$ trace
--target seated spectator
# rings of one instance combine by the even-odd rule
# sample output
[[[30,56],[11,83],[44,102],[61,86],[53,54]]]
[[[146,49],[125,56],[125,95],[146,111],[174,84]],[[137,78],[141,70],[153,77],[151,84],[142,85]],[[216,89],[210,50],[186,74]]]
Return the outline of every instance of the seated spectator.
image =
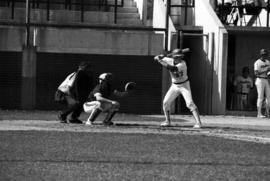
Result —
[[[258,15],[260,13],[262,6],[266,3],[262,0],[242,0],[242,3],[246,11],[246,14],[253,15]]]
[[[237,11],[239,12],[236,12],[236,16],[233,22],[234,25],[236,26],[238,24],[238,20],[240,20],[240,22],[243,17],[244,12],[243,5],[242,1],[244,0],[235,0],[235,4],[237,7]]]
[[[227,19],[227,17],[230,13],[232,9],[232,6],[231,8],[233,1],[234,0],[217,0],[217,7],[216,11],[219,18],[220,18],[221,22],[225,24]]]
[[[235,90],[236,94],[236,109],[239,110],[248,110],[248,108],[250,108],[249,102],[249,97],[250,89],[253,88],[253,81],[251,77],[249,75],[249,68],[247,67],[243,67],[242,71],[242,75],[236,77],[236,78],[234,81]]]

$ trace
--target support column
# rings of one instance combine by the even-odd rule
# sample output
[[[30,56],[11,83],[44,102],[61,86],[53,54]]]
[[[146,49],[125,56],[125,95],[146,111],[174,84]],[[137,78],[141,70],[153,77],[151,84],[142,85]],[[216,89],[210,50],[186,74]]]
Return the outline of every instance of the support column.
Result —
[[[36,98],[36,58],[37,60],[36,51],[36,47],[32,46],[26,46],[24,47],[23,48],[22,67],[22,86],[21,91],[22,89],[21,96],[21,108],[24,109],[33,109],[35,108]]]

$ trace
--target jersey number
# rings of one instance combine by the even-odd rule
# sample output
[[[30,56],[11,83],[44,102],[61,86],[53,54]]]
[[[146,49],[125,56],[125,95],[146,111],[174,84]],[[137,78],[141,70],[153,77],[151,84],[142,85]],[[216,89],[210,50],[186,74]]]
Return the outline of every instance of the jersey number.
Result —
[[[173,72],[176,78],[177,77],[178,78],[183,76],[183,71],[176,71],[178,72]]]

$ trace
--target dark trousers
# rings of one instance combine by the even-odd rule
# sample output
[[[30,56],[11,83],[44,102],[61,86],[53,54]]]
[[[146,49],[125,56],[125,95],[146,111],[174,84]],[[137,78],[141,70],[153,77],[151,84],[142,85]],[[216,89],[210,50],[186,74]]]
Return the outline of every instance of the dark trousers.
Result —
[[[67,108],[62,111],[61,110],[61,114],[63,117],[67,117],[70,113],[71,114],[71,118],[74,119],[78,118],[82,112],[83,110],[83,103],[75,100],[75,99],[68,95],[64,95],[65,99],[64,104],[65,104]]]

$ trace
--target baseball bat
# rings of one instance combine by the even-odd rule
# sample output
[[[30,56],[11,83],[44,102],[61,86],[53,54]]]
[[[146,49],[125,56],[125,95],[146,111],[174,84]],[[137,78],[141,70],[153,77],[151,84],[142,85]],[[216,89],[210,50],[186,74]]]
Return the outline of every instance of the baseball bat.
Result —
[[[178,53],[181,54],[190,52],[190,49],[189,48],[186,48],[182,49],[176,49],[170,52],[169,51],[167,55],[165,56],[170,57],[173,55]]]
[[[189,48],[185,48],[181,50],[182,53],[186,53],[191,51],[190,50]]]

